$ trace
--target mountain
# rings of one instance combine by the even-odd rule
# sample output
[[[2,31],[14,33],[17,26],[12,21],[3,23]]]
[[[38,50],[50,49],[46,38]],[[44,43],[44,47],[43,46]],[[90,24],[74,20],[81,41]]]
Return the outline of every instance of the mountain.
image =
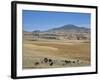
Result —
[[[70,24],[66,25],[60,27],[47,30],[47,32],[85,32],[86,33],[90,31],[90,29],[89,28],[81,27],[80,27]]]
[[[24,34],[24,38],[28,38],[32,39],[33,37],[37,39],[37,38],[40,39],[51,39],[64,40],[62,39],[66,40],[64,39],[73,40],[89,40],[90,38],[90,29],[85,27],[80,27],[70,24],[66,25],[64,25],[57,28],[54,28],[44,31],[37,30],[30,32],[25,31]]]

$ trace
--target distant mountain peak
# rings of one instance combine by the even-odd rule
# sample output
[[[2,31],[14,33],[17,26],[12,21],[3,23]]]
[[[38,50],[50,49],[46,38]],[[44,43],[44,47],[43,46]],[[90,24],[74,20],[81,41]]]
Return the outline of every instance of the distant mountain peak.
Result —
[[[52,30],[65,30],[68,29],[66,30],[76,29],[80,29],[84,27],[79,27],[72,24],[66,24],[68,25],[64,25],[60,27],[51,29]]]
[[[63,26],[72,26],[76,27],[76,26],[72,24],[68,24]]]
[[[79,27],[72,24],[67,24],[69,25],[65,25],[60,28],[65,28],[70,29],[79,28]]]
[[[91,29],[89,29],[85,27],[81,27],[71,24],[66,24],[68,25],[64,25],[57,28],[50,29],[47,31],[53,32],[51,31],[56,32],[87,32]]]

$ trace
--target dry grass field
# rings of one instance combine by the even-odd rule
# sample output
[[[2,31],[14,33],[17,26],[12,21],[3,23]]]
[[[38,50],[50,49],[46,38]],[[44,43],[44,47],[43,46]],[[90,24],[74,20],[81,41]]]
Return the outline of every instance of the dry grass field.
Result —
[[[44,39],[40,39],[42,40],[35,40],[37,41],[29,40],[23,40],[23,59],[22,57],[23,61],[23,69],[32,69],[37,68],[35,69],[41,68],[39,69],[44,68],[53,68],[68,67],[73,67],[88,66],[90,65],[90,43],[89,41],[81,40],[52,40],[46,39],[48,40]]]

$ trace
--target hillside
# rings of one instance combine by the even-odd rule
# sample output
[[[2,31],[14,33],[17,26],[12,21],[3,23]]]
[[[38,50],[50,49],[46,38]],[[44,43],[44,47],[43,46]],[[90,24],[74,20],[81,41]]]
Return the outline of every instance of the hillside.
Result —
[[[66,25],[64,25],[57,28],[54,28],[46,31],[53,32],[72,32],[70,33],[75,32],[80,32],[87,33],[91,30],[89,28],[81,27],[70,24]]]
[[[59,27],[50,29],[45,31],[36,30],[32,32],[25,32],[24,30],[24,35],[26,35],[37,38],[46,39],[56,39],[60,40],[61,39],[76,40],[82,40],[80,39],[85,40],[89,40],[90,38],[90,29],[89,28],[81,27],[76,26],[71,24],[67,24],[69,25],[64,25]]]

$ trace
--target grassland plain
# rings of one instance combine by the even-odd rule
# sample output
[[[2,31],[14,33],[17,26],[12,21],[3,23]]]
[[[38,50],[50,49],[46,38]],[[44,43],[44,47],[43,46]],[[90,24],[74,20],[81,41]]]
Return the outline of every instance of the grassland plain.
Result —
[[[91,61],[90,58],[91,54],[90,56],[90,42],[87,40],[58,40],[40,39],[35,41],[29,40],[25,39],[27,40],[23,40],[23,59],[22,57],[23,61],[23,69],[30,69],[34,68],[36,69],[40,68],[38,69],[45,68],[53,68],[68,67],[76,67],[85,66],[89,66]]]

